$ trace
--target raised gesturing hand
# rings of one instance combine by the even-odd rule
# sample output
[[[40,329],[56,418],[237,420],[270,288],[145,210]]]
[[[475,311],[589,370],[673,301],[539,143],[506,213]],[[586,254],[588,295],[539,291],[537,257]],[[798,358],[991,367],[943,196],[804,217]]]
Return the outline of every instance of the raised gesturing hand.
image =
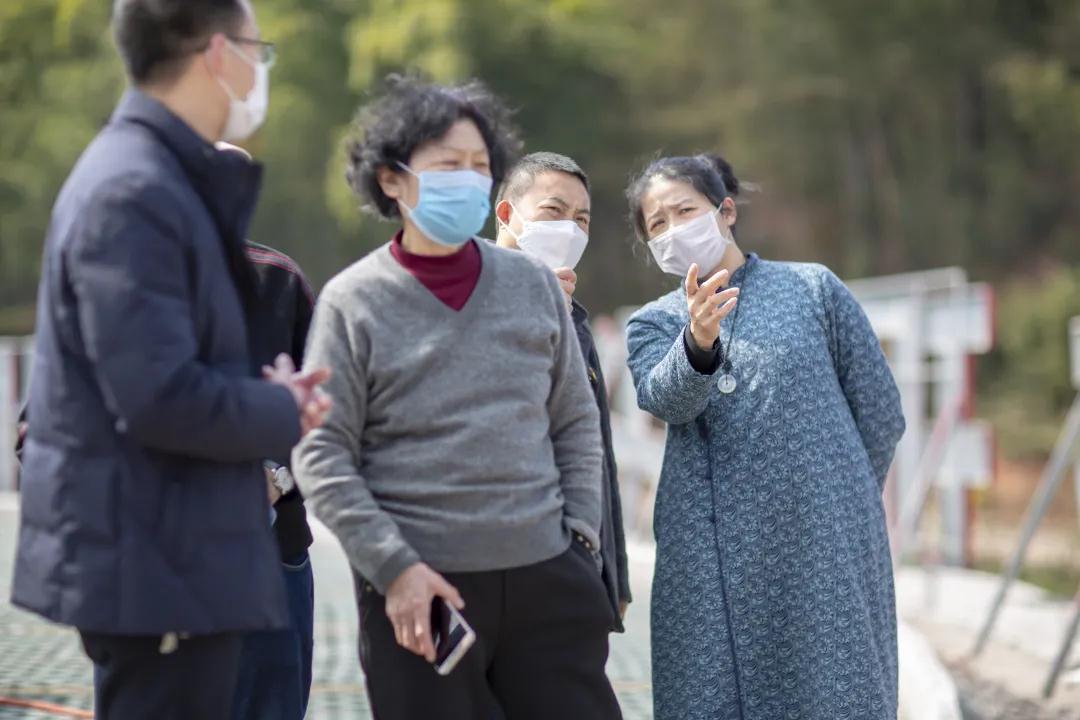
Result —
[[[691,334],[696,344],[703,350],[711,349],[719,336],[720,323],[732,312],[738,302],[739,288],[730,288],[717,292],[729,281],[730,273],[726,270],[719,271],[705,282],[699,285],[699,267],[695,262],[689,269],[685,282]]]

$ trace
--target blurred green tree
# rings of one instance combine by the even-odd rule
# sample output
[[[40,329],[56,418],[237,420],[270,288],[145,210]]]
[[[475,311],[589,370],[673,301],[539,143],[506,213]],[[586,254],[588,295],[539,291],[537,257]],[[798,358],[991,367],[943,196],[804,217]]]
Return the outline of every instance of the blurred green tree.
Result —
[[[278,43],[280,61],[273,71],[268,124],[248,145],[268,169],[252,236],[295,256],[316,285],[387,238],[389,228],[362,216],[344,178],[343,142],[356,109],[387,72],[416,68],[444,82],[479,76],[515,107],[527,150],[551,149],[577,157],[593,179],[594,223],[590,248],[580,268],[579,296],[596,312],[647,300],[677,283],[650,266],[624,218],[627,179],[657,153],[721,152],[762,191],[747,196],[738,230],[744,246],[773,258],[822,261],[851,278],[960,263],[977,278],[993,281],[1032,316],[1024,327],[1045,327],[1045,333],[1012,339],[1003,329],[1003,350],[984,366],[996,399],[1041,388],[1050,399],[1040,415],[1050,419],[1062,411],[1058,362],[1020,366],[1025,342],[1045,350],[1076,289],[1062,280],[1046,302],[1022,303],[1031,278],[1055,277],[1080,261],[1080,0],[664,0],[280,0],[256,0],[265,37]],[[6,0],[0,4],[0,332],[28,332],[42,242],[54,197],[82,148],[107,119],[124,83],[107,28],[109,3],[86,0]]]
[[[108,48],[108,7],[90,0],[6,0],[0,7],[0,307],[31,304],[36,289],[42,244],[55,195],[81,150],[108,119],[123,82],[120,65]]]

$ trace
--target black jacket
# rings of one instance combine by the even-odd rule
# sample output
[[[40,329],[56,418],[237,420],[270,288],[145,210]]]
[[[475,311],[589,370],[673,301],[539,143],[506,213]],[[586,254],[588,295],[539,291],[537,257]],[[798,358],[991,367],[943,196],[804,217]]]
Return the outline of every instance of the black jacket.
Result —
[[[253,377],[244,308],[253,302],[254,281],[243,243],[259,189],[260,167],[232,153],[219,152],[155,99],[130,89],[109,122],[81,156],[59,195],[52,214],[42,265],[28,414],[31,419],[23,454],[20,527],[12,586],[12,603],[58,622],[101,634],[156,635],[171,631],[202,634],[284,627],[287,601],[270,523],[262,458],[285,456],[300,437],[299,413],[290,391]]]
[[[305,343],[313,313],[314,299],[311,289],[299,268],[291,258],[269,247],[250,242],[247,245],[247,256],[255,271],[255,301],[248,313],[248,326],[254,372],[269,364],[281,353],[289,354],[298,368],[302,366]],[[312,544],[312,536],[306,520],[306,513],[300,493],[295,490],[275,503],[277,515],[274,528],[282,558],[286,562],[295,559]],[[289,465],[289,457],[274,458],[282,464]]]
[[[590,381],[599,410],[604,451],[604,475],[602,493],[601,550],[603,564],[603,578],[615,615],[614,630],[620,632],[624,630],[619,613],[619,603],[632,601],[628,575],[628,563],[620,493],[612,441],[607,391],[596,347],[588,321],[588,311],[575,300],[572,304],[572,315]]]

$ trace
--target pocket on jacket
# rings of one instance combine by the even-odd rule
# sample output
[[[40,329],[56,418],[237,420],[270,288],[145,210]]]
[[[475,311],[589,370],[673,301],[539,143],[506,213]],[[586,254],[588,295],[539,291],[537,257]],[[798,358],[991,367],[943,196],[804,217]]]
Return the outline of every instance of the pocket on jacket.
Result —
[[[21,487],[23,511],[26,518],[36,524],[59,531],[64,525],[73,535],[102,540],[113,540],[117,535],[117,486],[119,482],[119,468],[112,458],[78,456],[44,444],[29,442],[26,447],[26,475]]]
[[[190,526],[187,510],[187,492],[183,482],[166,479],[157,513],[158,521],[156,531],[162,551],[167,561],[175,567],[184,567],[188,565],[192,549],[192,534],[199,532],[199,528]]]
[[[118,536],[117,517],[118,487],[121,481],[121,468],[110,459],[102,461],[100,465],[88,464],[86,477],[71,484],[70,500],[65,514],[70,517],[76,517],[88,535],[107,540],[113,540]],[[93,482],[81,482],[93,478]]]

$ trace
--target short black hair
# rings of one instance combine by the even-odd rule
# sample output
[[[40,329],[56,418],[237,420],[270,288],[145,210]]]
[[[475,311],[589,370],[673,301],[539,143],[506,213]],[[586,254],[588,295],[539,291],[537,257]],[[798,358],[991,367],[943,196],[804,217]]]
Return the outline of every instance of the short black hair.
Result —
[[[507,199],[513,201],[518,199],[530,189],[537,176],[545,172],[561,172],[579,178],[588,193],[590,189],[589,179],[586,174],[572,158],[561,154],[550,152],[535,152],[525,156],[511,168],[499,190],[497,197],[497,202]]]
[[[182,67],[185,60],[205,47],[210,37],[215,33],[236,34],[245,20],[246,8],[242,0],[115,0],[112,19],[114,39],[128,74],[136,85],[171,79]]]
[[[729,162],[719,155],[698,154],[693,156],[662,157],[653,161],[631,181],[626,191],[626,195],[630,208],[630,221],[639,240],[648,239],[640,201],[654,180],[661,178],[688,183],[718,207],[728,197],[737,197],[740,192],[740,184]]]
[[[443,137],[455,122],[467,118],[476,125],[487,146],[493,183],[500,184],[521,146],[511,122],[511,111],[478,79],[458,85],[441,85],[432,83],[414,74],[405,75],[393,74],[386,78],[382,91],[372,102],[362,107],[358,113],[353,136],[347,143],[347,181],[354,191],[365,203],[365,208],[388,220],[401,216],[397,203],[383,193],[376,174],[381,166],[397,169],[397,163],[407,164],[417,147],[426,142]]]

